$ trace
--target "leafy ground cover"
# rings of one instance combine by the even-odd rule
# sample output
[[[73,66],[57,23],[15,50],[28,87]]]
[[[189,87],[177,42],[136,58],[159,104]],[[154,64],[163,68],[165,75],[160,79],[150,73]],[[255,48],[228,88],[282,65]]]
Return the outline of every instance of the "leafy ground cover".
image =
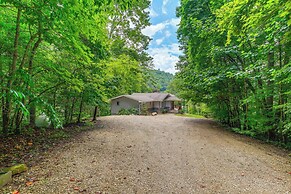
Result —
[[[0,167],[8,167],[17,164],[21,163],[25,163],[29,166],[31,166],[37,162],[50,150],[57,148],[61,144],[65,142],[69,142],[72,138],[77,136],[83,132],[92,129],[92,123],[82,123],[80,124],[72,124],[62,129],[49,129],[45,130],[40,128],[33,130],[26,130],[23,134],[19,135],[13,135],[6,137],[0,136]]]

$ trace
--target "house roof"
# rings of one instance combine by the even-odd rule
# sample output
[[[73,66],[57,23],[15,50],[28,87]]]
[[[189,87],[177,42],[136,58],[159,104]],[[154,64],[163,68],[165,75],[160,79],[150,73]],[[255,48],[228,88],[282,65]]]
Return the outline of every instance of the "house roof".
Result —
[[[165,93],[134,93],[130,96],[133,96],[139,98],[151,99],[151,101],[164,101],[164,99],[168,97],[169,94]]]
[[[142,102],[149,102],[153,101],[152,98],[149,97],[145,95],[126,95],[126,97],[127,97],[134,100]]]
[[[181,101],[180,99],[175,96],[171,94],[165,93],[134,93],[131,95],[124,95],[113,98],[110,100],[114,100],[119,98],[124,97],[137,101],[142,102],[154,102],[171,101]]]
[[[170,94],[164,101],[180,101],[182,100],[178,98],[174,95]]]
[[[134,96],[130,95],[120,95],[122,96],[118,96],[110,99],[111,101],[117,99],[124,97],[137,101],[142,102],[150,102],[153,100],[151,98],[143,97]]]

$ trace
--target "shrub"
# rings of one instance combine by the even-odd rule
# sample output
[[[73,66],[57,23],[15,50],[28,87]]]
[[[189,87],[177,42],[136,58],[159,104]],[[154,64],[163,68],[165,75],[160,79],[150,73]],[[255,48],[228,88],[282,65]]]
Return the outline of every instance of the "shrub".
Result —
[[[162,114],[168,113],[169,111],[169,109],[168,108],[164,108],[161,110]]]
[[[186,112],[182,109],[179,109],[178,112],[178,114],[184,114]]]
[[[122,108],[123,109],[119,110],[118,114],[121,115],[137,115],[138,114],[138,110],[135,108],[126,109]]]

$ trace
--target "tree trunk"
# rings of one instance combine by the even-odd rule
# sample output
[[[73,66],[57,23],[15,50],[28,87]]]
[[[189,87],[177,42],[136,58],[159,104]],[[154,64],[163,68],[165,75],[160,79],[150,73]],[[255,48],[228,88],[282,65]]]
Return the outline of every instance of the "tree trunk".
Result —
[[[274,86],[274,81],[271,80],[271,75],[267,82],[267,85],[270,93],[267,98],[266,100],[267,104],[267,107],[269,111],[272,111],[273,110],[274,94],[273,96]],[[274,68],[275,63],[274,58],[274,52],[269,52],[268,57],[268,66],[269,70],[273,68]]]
[[[278,119],[283,122],[286,120],[286,115],[285,110],[283,107],[284,103],[285,105],[287,101],[287,96],[285,93],[289,90],[287,89],[286,88],[286,84],[284,83],[280,83],[279,86],[279,96],[278,105],[282,107],[280,108],[279,108],[276,114]],[[279,53],[280,69],[282,68],[289,63],[289,56],[285,50],[284,58],[283,55],[282,46],[280,43],[279,48]],[[285,48],[287,51],[287,47],[291,45],[286,45]],[[284,77],[280,79],[285,79],[288,77],[284,76]]]
[[[4,94],[4,88],[2,87],[4,82],[4,76],[2,76],[3,74],[2,64],[0,64],[0,80],[1,94]],[[1,98],[1,104],[0,105],[1,109],[1,113],[2,114],[3,108],[5,101],[5,99],[3,95]],[[0,55],[1,57],[1,52]],[[1,116],[2,119],[2,115]]]
[[[31,77],[32,77],[33,71],[33,63],[36,52],[37,49],[42,41],[41,33],[39,31],[38,35],[38,39],[35,43],[31,52],[31,54],[29,60],[28,72]],[[33,97],[30,96],[29,99],[30,108],[29,109],[30,114],[29,119],[30,120],[29,123],[30,127],[35,127],[36,113],[36,108]],[[32,94],[31,88],[28,84],[27,88]]]
[[[33,41],[37,36],[37,34],[35,34],[31,36],[25,48],[19,68],[21,70],[23,69],[28,56],[29,50],[31,45]],[[21,124],[23,116],[23,114],[20,108],[20,105],[18,105],[16,109],[18,111],[16,111],[15,128],[15,134],[20,134],[21,128]],[[22,78],[18,78],[16,81],[16,82],[18,85],[18,87],[22,88],[24,84]],[[25,104],[25,100],[23,97],[22,102],[24,104]]]
[[[21,110],[18,110],[17,113],[15,121],[15,134],[20,134],[21,129],[20,125],[21,127],[21,123],[22,119],[20,118],[22,118],[22,114],[18,112],[21,112]]]
[[[272,127],[274,123],[274,118],[273,120],[274,115],[273,114],[274,96],[273,94],[274,90],[274,81],[271,80],[272,75],[269,75],[269,79],[267,81],[267,89],[269,93],[266,99],[266,114],[268,119],[267,126],[270,126],[271,128],[268,133],[269,139],[275,140],[276,133],[274,127]],[[271,50],[268,54],[268,68],[270,71],[273,67],[274,68],[275,63],[274,58],[274,52],[272,51]]]
[[[30,39],[27,44],[25,48],[25,52],[24,53],[20,64],[19,69],[23,69],[24,66],[27,58],[28,56],[28,52],[32,43],[37,36],[37,34],[35,34],[31,36]]]
[[[20,25],[21,9],[18,8],[17,13],[16,24],[16,28],[14,42],[13,53],[13,57],[11,65],[9,69],[9,74],[7,84],[7,86],[4,93],[5,93],[6,96],[3,98],[5,98],[2,111],[2,126],[4,135],[6,135],[8,133],[8,129],[10,120],[11,108],[11,96],[10,92],[12,88],[13,81],[15,73],[17,60],[18,58],[18,48],[20,32]]]
[[[81,98],[79,110],[78,118],[77,123],[81,123],[81,116],[83,108],[83,93],[81,93]]]
[[[65,99],[64,104],[64,108],[65,108],[64,112],[65,124],[68,124],[69,122],[69,108],[70,110],[69,100],[67,99]]]
[[[93,117],[92,121],[96,121],[97,120],[98,106],[95,106]]]
[[[248,122],[248,102],[247,102],[243,105],[244,115],[244,126],[243,126],[245,130],[248,130],[249,127]],[[245,100],[248,96],[247,84],[245,80],[244,85],[244,98]]]
[[[72,122],[74,113],[75,105],[75,104],[77,100],[77,99],[75,96],[72,101],[72,103],[70,111],[70,118],[69,122]]]
[[[33,102],[30,104],[29,112],[30,112],[29,116],[30,114],[29,121],[29,126],[33,128],[35,127],[36,115],[36,107]]]

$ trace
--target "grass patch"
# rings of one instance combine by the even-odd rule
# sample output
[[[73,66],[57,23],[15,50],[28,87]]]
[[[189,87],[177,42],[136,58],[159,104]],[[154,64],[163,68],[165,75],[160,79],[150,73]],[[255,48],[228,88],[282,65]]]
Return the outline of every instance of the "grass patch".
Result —
[[[204,116],[195,114],[190,114],[184,113],[186,114],[177,114],[175,115],[185,117],[194,118],[206,118]]]

